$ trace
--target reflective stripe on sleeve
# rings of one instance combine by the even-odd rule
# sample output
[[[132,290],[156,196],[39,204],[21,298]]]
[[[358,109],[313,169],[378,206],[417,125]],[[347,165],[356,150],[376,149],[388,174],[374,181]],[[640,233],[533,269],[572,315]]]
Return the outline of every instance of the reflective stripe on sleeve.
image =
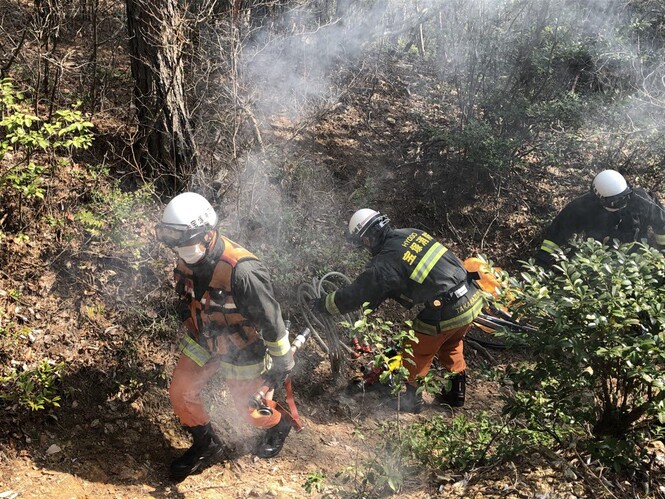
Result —
[[[551,254],[560,249],[560,248],[557,244],[550,240],[544,240],[542,244],[540,249],[550,254]]]
[[[186,356],[196,363],[199,367],[203,367],[211,357],[211,354],[188,335],[185,335],[181,340],[179,346],[179,350]]]
[[[325,306],[328,312],[333,315],[338,315],[341,313],[340,312],[334,301],[335,293],[337,292],[333,292],[329,294],[328,294],[325,299]]]
[[[290,347],[290,342],[288,336],[285,334],[282,338],[275,342],[264,341],[270,355],[275,357],[279,357],[285,355],[289,351]]]
[[[437,242],[436,241],[422,258],[412,272],[409,278],[419,283],[423,283],[428,274],[438,261],[448,250],[445,246]]]

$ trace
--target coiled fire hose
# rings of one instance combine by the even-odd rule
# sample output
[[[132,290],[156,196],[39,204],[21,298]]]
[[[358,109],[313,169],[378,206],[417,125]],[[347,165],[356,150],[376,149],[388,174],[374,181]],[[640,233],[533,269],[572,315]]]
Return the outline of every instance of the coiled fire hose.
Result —
[[[341,327],[339,323],[345,321],[352,324],[359,318],[359,313],[351,313],[333,317],[326,314],[318,313],[311,309],[310,302],[315,299],[320,298],[334,291],[351,283],[350,279],[345,275],[339,272],[329,272],[320,279],[314,278],[311,283],[302,283],[298,288],[297,296],[301,314],[306,324],[311,330],[313,337],[329,359],[334,382],[338,380],[344,364],[345,354],[353,354],[353,349],[344,342],[340,331]]]

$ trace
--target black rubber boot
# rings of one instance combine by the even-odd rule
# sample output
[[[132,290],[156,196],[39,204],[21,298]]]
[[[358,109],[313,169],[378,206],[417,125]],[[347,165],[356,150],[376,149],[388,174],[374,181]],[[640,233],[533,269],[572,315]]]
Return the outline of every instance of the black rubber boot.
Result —
[[[292,423],[284,417],[282,417],[277,425],[266,430],[266,431],[256,447],[254,452],[257,457],[264,458],[271,458],[276,456],[280,452],[287,437],[292,427]]]
[[[466,376],[465,371],[464,371],[450,378],[451,386],[450,391],[442,390],[440,401],[449,405],[452,407],[464,407],[465,398]]]
[[[185,478],[213,461],[222,454],[223,448],[220,441],[213,431],[210,423],[193,427],[184,427],[193,437],[193,444],[183,455],[173,461],[170,466],[170,475],[173,481],[180,482]]]
[[[402,411],[417,414],[421,412],[423,408],[423,404],[422,393],[417,394],[417,387],[407,384],[406,392],[399,397],[399,410]],[[393,408],[398,409],[398,400],[394,399],[392,404]]]

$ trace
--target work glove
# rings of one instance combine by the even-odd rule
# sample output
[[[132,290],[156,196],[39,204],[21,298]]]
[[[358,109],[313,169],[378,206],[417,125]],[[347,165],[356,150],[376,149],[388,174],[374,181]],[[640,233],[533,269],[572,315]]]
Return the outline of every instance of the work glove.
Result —
[[[269,387],[274,388],[281,386],[284,382],[292,370],[295,364],[293,353],[289,348],[286,354],[278,357],[271,357],[272,362],[272,366],[263,376]]]
[[[331,315],[330,314],[327,309],[325,304],[326,300],[325,294],[324,296],[310,300],[309,304],[309,308],[315,313],[327,315]]]

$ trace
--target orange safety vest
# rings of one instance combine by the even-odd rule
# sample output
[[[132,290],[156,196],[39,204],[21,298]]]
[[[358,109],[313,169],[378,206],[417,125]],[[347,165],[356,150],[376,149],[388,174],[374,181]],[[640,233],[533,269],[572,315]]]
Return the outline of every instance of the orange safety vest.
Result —
[[[200,299],[196,299],[192,270],[180,259],[174,272],[177,286],[189,299],[189,307],[192,319],[188,328],[195,341],[212,355],[219,356],[225,361],[235,364],[242,356],[241,364],[258,360],[265,352],[265,347],[255,326],[237,310],[233,296],[232,281],[234,270],[237,264],[246,260],[257,260],[256,256],[236,243],[220,235],[224,248],[214,268],[209,284]],[[240,352],[250,347],[256,352],[248,358]]]

